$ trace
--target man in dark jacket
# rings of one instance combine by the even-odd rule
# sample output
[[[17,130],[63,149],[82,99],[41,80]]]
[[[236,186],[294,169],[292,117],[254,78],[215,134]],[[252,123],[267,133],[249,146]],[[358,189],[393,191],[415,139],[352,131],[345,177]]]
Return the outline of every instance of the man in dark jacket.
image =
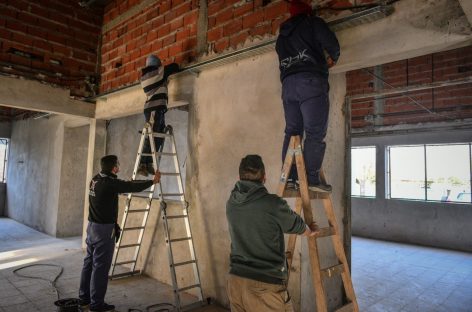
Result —
[[[316,234],[317,228],[314,222],[309,228],[300,216],[291,210],[286,201],[274,194],[269,194],[264,186],[265,178],[265,170],[261,157],[257,155],[248,155],[241,161],[239,169],[240,180],[236,184],[226,205],[226,212],[231,239],[230,272],[227,288],[232,312],[255,311],[261,312],[286,311],[292,311],[291,303],[286,289],[287,273],[285,254],[284,233],[301,234],[308,236]]]
[[[114,306],[105,303],[104,298],[106,293],[108,281],[108,273],[111,265],[114,249],[116,232],[115,227],[117,222],[118,206],[118,194],[121,193],[142,191],[159,182],[160,180],[160,172],[155,173],[153,180],[144,180],[126,181],[118,179],[116,174],[119,172],[119,164],[117,156],[113,155],[106,155],[101,160],[101,172],[94,177],[90,182],[89,187],[89,212],[86,243],[87,245],[87,254],[85,258],[81,276],[79,295],[81,307],[86,307],[90,305],[90,311],[95,312],[114,311]]]
[[[280,32],[276,44],[276,49],[279,59],[280,76],[282,83],[282,95],[286,124],[282,155],[282,162],[285,157],[291,136],[305,134],[304,149],[304,157],[310,190],[322,192],[331,192],[331,186],[321,182],[319,174],[323,160],[326,146],[324,139],[326,135],[329,110],[329,101],[328,68],[336,63],[340,54],[340,49],[338,41],[335,35],[321,18],[312,15],[311,6],[299,0],[293,0],[290,5],[291,17],[280,26]],[[288,186],[295,186],[298,179],[295,168],[293,168],[288,179]]]
[[[154,121],[152,131],[158,133],[165,133],[165,113],[167,112],[168,94],[167,86],[169,76],[179,71],[179,65],[175,63],[163,66],[160,59],[154,55],[149,55],[146,60],[146,67],[142,69],[141,85],[147,97],[144,108],[145,122],[150,122],[151,114],[154,113]],[[152,156],[145,156],[141,158],[141,163],[138,169],[138,174],[146,176],[150,173],[154,175],[154,169],[152,165]],[[159,137],[154,137],[154,142],[156,151],[159,151],[164,139]],[[151,151],[149,140],[146,137],[143,153],[150,153]]]

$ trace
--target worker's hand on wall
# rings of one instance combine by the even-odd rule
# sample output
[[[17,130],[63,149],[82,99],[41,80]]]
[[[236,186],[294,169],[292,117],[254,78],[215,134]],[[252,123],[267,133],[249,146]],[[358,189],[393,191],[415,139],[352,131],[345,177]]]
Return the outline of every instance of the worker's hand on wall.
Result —
[[[336,64],[330,56],[328,56],[326,60],[327,60],[328,68],[330,68],[334,66]]]
[[[161,174],[159,170],[156,170],[156,172],[153,179],[153,184],[159,183],[160,182]]]

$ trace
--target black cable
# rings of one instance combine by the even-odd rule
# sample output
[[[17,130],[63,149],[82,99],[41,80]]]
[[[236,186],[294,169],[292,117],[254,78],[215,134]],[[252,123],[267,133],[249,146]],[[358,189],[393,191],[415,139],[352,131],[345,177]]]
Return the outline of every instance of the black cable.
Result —
[[[156,303],[158,304],[153,304],[146,307],[145,308],[145,312],[169,312],[174,311],[175,307],[176,306],[170,303]],[[135,308],[132,308],[128,309],[128,312],[144,312],[143,310]],[[158,308],[156,307],[162,307],[160,308],[154,311],[154,308]]]
[[[57,299],[59,300],[60,298],[60,294],[59,290],[56,285],[57,280],[58,280],[63,273],[64,269],[62,266],[53,264],[30,264],[32,265],[28,265],[15,269],[13,272],[16,276],[25,278],[36,279],[47,281],[51,283],[51,285],[54,289],[57,295]],[[40,277],[35,276],[23,275],[17,272],[30,267],[34,267],[35,266],[48,266],[53,267],[60,268],[60,271],[55,277],[52,281],[48,279]]]

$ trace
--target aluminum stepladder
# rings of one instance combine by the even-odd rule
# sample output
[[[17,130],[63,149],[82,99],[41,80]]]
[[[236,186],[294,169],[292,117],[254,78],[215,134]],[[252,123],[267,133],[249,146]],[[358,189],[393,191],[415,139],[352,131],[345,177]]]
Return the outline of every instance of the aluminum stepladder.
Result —
[[[172,127],[168,126],[165,133],[153,133],[152,128],[152,124],[154,120],[154,112],[151,117],[151,121],[145,125],[141,132],[141,137],[132,176],[133,181],[136,177],[138,167],[142,156],[152,156],[154,170],[159,169],[162,157],[172,157],[173,160],[174,172],[161,172],[161,182],[158,186],[161,204],[160,205],[160,214],[164,222],[165,238],[168,254],[169,264],[174,293],[175,309],[178,311],[186,310],[187,306],[182,306],[181,301],[181,293],[191,289],[197,288],[197,302],[187,307],[201,306],[203,303],[203,294],[200,280],[200,276],[193,241],[189,219],[188,206],[185,196],[175,140]],[[132,193],[127,194],[126,204],[123,217],[121,222],[122,234],[115,247],[115,253],[113,259],[110,279],[116,279],[141,274],[142,270],[137,270],[136,266],[151,206],[157,186],[153,185],[146,193],[147,203],[145,209],[131,209],[132,199],[136,195]],[[194,275],[194,284],[180,288],[177,281],[177,275],[175,267],[191,265]],[[188,241],[190,260],[175,263],[172,244],[181,241]],[[169,225],[169,220],[180,220],[184,222],[186,236],[179,238],[170,238],[170,228],[176,228]],[[178,193],[173,193],[167,192],[163,190],[162,179],[167,176],[175,178],[178,186]],[[139,213],[143,214],[141,226],[135,227],[126,227],[129,213]],[[127,248],[135,248],[133,259],[124,261],[118,261],[119,250]],[[132,244],[122,244],[123,239],[128,231],[139,231],[137,242]],[[170,200],[181,207],[179,214],[167,215],[167,204],[166,200]],[[123,273],[115,274],[116,267],[121,265],[131,265],[128,271]],[[165,140],[157,153],[153,137],[159,137]],[[151,148],[151,153],[143,153],[144,143],[148,137]],[[164,152],[165,141],[170,141],[170,152]]]
[[[296,197],[295,212],[300,215],[302,210],[304,218],[306,224],[310,224],[314,221],[311,205],[311,199],[321,199],[328,221],[328,227],[320,229],[317,235],[308,238],[308,246],[311,272],[315,293],[317,312],[327,312],[326,293],[323,284],[323,279],[330,278],[337,274],[341,275],[346,297],[349,302],[336,310],[338,312],[359,311],[357,302],[350,274],[349,268],[339,232],[332,201],[330,194],[326,193],[314,192],[309,190],[300,136],[292,136],[290,141],[277,191],[278,196],[283,197]],[[339,263],[330,267],[322,269],[320,265],[320,261],[317,243],[317,238],[331,237],[335,253]],[[287,178],[295,160],[300,185],[298,190],[292,190],[286,189]],[[292,234],[288,240],[286,254],[288,265],[288,271],[290,273],[293,259],[297,236]],[[321,179],[325,181],[324,173],[321,171]]]

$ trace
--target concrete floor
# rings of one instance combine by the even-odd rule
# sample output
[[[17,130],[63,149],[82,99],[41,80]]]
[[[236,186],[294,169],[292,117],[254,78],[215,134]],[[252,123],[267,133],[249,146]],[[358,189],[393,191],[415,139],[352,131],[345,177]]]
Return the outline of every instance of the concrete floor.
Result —
[[[57,295],[49,282],[43,280],[23,278],[13,274],[13,270],[20,267],[36,263],[44,263],[60,265],[65,269],[57,283],[61,298],[77,297],[80,275],[84,254],[81,248],[81,238],[59,239],[53,238],[7,218],[0,218],[0,312],[52,312],[57,310],[53,302],[57,300]],[[130,278],[111,281],[107,292],[106,302],[116,305],[117,311],[126,312],[133,307],[145,311],[147,306],[158,303],[173,302],[173,293],[171,287],[148,277],[140,276]],[[18,273],[26,275],[40,277],[50,280],[54,278],[60,270],[59,268],[38,266],[28,268]],[[226,310],[216,306],[208,306],[196,311],[201,312],[221,312]],[[185,296],[183,300],[189,304],[194,297]]]
[[[375,311],[472,312],[472,254],[431,248],[386,242],[353,237],[353,281],[361,311],[371,312]],[[77,292],[83,256],[80,238],[59,239],[48,236],[7,218],[0,218],[0,312],[34,312],[38,311],[51,312],[56,310],[53,303],[58,297],[48,281],[23,278],[12,274],[15,268],[36,263],[51,263],[64,267],[64,271],[57,283],[62,298],[77,296]],[[173,300],[171,287],[146,277],[135,277],[110,282],[106,301],[117,305],[117,311],[127,311],[131,308],[138,308],[144,310],[149,305]],[[59,270],[53,267],[30,267],[20,273],[52,280]],[[227,311],[219,307],[211,306],[198,310],[208,312]],[[185,300],[191,300],[189,295]]]
[[[361,312],[390,311],[395,312],[402,311],[435,312],[472,312],[472,254],[468,253],[388,242],[354,237],[352,247],[352,277]]]

